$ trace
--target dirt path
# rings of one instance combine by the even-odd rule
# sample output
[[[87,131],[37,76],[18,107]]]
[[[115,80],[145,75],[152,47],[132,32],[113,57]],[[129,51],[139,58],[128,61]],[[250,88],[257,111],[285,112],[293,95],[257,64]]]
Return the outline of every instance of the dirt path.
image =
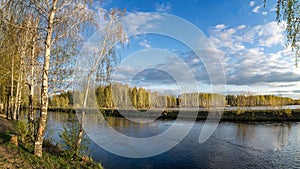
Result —
[[[11,122],[5,118],[5,115],[1,114],[0,115],[0,168],[7,169],[28,168],[32,168],[28,163],[21,158],[19,153],[17,149],[13,148],[13,147],[8,145],[7,142],[9,142],[9,136],[7,133],[7,131],[11,131],[13,128],[13,126]]]
[[[17,150],[15,150],[11,147],[5,146],[7,145],[0,144],[0,168],[7,169],[8,169],[29,168],[27,169],[31,168],[29,164],[20,157],[20,155]]]

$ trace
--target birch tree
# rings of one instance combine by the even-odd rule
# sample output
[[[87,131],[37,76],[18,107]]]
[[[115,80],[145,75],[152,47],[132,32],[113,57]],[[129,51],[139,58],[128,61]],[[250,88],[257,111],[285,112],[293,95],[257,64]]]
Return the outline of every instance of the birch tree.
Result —
[[[103,37],[101,37],[101,43],[96,45],[98,47],[96,51],[92,53],[92,56],[87,57],[92,59],[91,64],[87,73],[86,83],[85,85],[83,99],[81,116],[80,121],[80,126],[78,134],[77,142],[76,147],[76,155],[79,156],[80,146],[84,132],[84,127],[85,111],[87,107],[88,99],[89,95],[89,91],[93,77],[95,77],[95,74],[101,75],[106,74],[106,76],[99,79],[101,81],[105,80],[110,79],[110,75],[112,70],[111,60],[116,56],[116,43],[120,43],[121,45],[125,44],[126,40],[126,36],[123,32],[122,25],[119,18],[123,16],[123,12],[118,10],[113,10],[109,12],[105,18],[107,22],[104,27],[103,31]]]
[[[59,47],[62,42],[67,44],[69,40],[73,40],[77,38],[81,30],[82,32],[85,24],[93,19],[92,14],[92,10],[89,9],[89,5],[87,1],[83,0],[52,0],[48,1],[30,0],[34,9],[36,10],[40,17],[39,29],[42,31],[41,35],[45,45],[43,51],[42,81],[41,94],[41,100],[40,119],[35,139],[34,154],[39,157],[43,156],[42,155],[42,147],[47,119],[47,114],[49,95],[49,73],[51,57],[51,51],[55,48]],[[72,51],[72,48],[68,49]]]
[[[3,32],[1,47],[3,53],[1,53],[3,58],[4,57],[11,61],[3,63],[10,63],[11,66],[9,71],[10,73],[10,97],[8,98],[9,102],[7,112],[7,119],[10,111],[10,116],[11,120],[16,120],[18,116],[17,115],[19,110],[21,94],[22,80],[22,64],[25,49],[24,51],[25,46],[23,45],[24,39],[19,37],[27,36],[23,31],[23,25],[24,17],[17,14],[22,13],[22,8],[12,1],[7,0],[2,2],[0,12],[0,16],[1,28]]]
[[[38,49],[39,49],[37,42],[38,40],[38,29],[39,17],[35,18],[34,18],[32,14],[29,18],[29,24],[33,26],[30,29],[30,38],[31,36],[30,43],[30,51],[27,56],[27,75],[27,79],[26,85],[27,83],[29,91],[28,94],[28,101],[29,105],[28,120],[29,130],[34,138],[34,127],[35,123],[34,106],[34,95],[36,80],[36,74],[38,73],[37,68]]]
[[[29,98],[29,106],[30,108],[28,116],[29,127],[33,134],[33,105],[34,83],[34,74],[38,72],[35,71],[35,65],[37,57],[36,46],[36,42],[38,38],[38,32],[37,28],[38,24],[38,15],[32,7],[31,2],[27,0],[23,1],[13,0],[3,0],[1,6],[1,16],[0,20],[3,27],[0,28],[5,32],[6,35],[15,34],[15,36],[10,36],[8,40],[4,41],[4,47],[7,51],[12,49],[15,53],[11,57],[11,89],[10,104],[11,119],[13,120],[18,118],[19,111],[21,104],[22,93],[26,92],[24,85],[25,81],[29,88],[28,96]],[[8,117],[8,111],[7,114]]]
[[[287,37],[287,43],[295,52],[295,57],[296,67],[298,63],[300,55],[300,25],[300,5],[299,1],[291,0],[278,0],[277,5],[277,9],[276,14],[277,12],[277,16],[276,18],[278,22],[285,21],[287,25],[286,27]]]
[[[300,2],[297,0],[277,0],[276,11],[276,15],[277,13],[276,19],[279,23],[283,21],[286,23],[286,28],[287,36],[286,34],[287,40],[287,45],[291,47],[295,52],[295,62],[296,66],[298,65],[300,54],[300,25]],[[268,0],[264,0],[264,4],[266,5],[267,1]]]

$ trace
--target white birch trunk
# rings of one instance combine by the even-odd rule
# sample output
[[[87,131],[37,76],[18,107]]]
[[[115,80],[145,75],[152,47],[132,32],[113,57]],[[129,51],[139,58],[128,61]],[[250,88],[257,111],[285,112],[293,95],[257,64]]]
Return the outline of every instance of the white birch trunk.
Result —
[[[42,146],[44,138],[45,131],[47,119],[48,99],[49,99],[48,92],[48,75],[50,63],[51,45],[53,30],[53,24],[56,11],[57,0],[53,0],[51,9],[48,20],[47,35],[46,35],[44,60],[43,69],[42,81],[41,98],[41,102],[40,119],[36,136],[35,141],[34,154],[39,157],[43,156],[42,155]]]

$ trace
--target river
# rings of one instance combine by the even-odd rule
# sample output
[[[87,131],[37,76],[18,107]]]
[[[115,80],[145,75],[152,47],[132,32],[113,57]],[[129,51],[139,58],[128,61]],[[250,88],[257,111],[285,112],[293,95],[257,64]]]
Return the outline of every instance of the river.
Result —
[[[152,157],[144,158],[132,158],[122,157],[111,153],[105,150],[96,144],[97,139],[102,139],[103,144],[110,144],[111,146],[120,147],[126,149],[128,145],[121,140],[117,141],[110,138],[108,126],[101,124],[97,119],[98,115],[91,115],[89,119],[90,126],[98,126],[99,128],[89,128],[89,135],[95,142],[92,141],[90,145],[91,155],[95,161],[101,162],[104,167],[108,169],[125,168],[203,168],[291,168],[300,168],[300,122],[278,123],[243,123],[221,122],[211,137],[205,142],[200,144],[198,140],[204,121],[180,121],[177,125],[187,126],[193,125],[190,131],[184,139],[177,145],[168,151]],[[138,138],[145,138],[161,134],[174,124],[174,120],[156,120],[150,123],[139,123],[133,122],[124,118],[114,117],[107,117],[106,120],[110,126],[122,134]],[[48,121],[47,135],[57,141],[59,140],[58,134],[62,131],[63,124],[70,123],[70,118],[67,113],[49,112]],[[149,144],[149,150],[154,145]]]

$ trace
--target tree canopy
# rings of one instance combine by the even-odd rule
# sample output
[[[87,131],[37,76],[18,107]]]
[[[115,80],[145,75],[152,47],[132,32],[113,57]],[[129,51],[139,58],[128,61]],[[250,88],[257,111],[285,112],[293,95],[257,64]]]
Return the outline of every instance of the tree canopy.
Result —
[[[298,0],[279,0],[277,1],[276,12],[277,15],[276,20],[279,22],[277,23],[284,22],[286,23],[286,28],[287,46],[290,46],[295,53],[295,62],[296,66],[298,65],[300,54],[300,41],[299,43],[300,37],[299,33],[300,31],[300,4]],[[268,0],[264,0],[265,6]]]

